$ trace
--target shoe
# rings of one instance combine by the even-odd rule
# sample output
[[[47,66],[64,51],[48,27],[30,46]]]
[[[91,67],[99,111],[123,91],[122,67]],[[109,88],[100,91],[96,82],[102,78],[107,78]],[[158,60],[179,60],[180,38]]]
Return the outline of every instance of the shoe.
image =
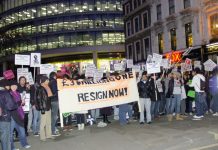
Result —
[[[145,124],[143,123],[145,122],[140,122],[141,125]]]
[[[191,116],[194,114],[191,112],[188,114]]]
[[[218,112],[217,112],[212,115],[214,116],[218,116]]]
[[[206,111],[206,115],[210,114],[209,113],[209,111]]]
[[[51,135],[54,137],[56,137],[61,135],[62,134],[58,134],[56,133]]]
[[[177,114],[176,117],[177,122],[178,121],[182,121],[184,119],[182,118],[181,118],[180,114]]]
[[[187,118],[188,116],[186,114],[182,114],[181,117]]]
[[[54,140],[56,138],[52,136],[47,138],[47,139],[51,139]]]
[[[204,117],[200,116],[195,116],[197,115],[193,116],[193,119],[200,119]]]
[[[39,133],[34,133],[34,136],[38,137],[39,135]]]
[[[24,146],[25,149],[28,149],[32,147],[29,145]]]
[[[97,127],[102,127],[100,128],[105,127],[107,126],[107,124],[101,121],[101,122],[98,123]]]
[[[46,139],[40,139],[40,141],[45,142],[46,142]]]
[[[202,120],[202,118],[193,118],[192,120],[196,121],[197,120]]]
[[[149,121],[151,122],[147,122],[147,124],[151,124],[153,122]]]
[[[173,115],[167,115],[168,121],[171,122],[172,122],[173,118]]]
[[[212,109],[210,109],[209,112],[213,114],[214,113]]]

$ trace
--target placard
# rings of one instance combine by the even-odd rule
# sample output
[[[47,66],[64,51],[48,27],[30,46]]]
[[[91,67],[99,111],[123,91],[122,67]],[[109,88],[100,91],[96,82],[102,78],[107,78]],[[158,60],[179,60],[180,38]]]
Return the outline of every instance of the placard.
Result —
[[[170,64],[169,59],[162,59],[161,66],[163,66],[164,69],[170,69]]]
[[[152,57],[153,61],[153,62],[161,64],[163,56],[159,54],[153,53],[153,59]]]
[[[115,64],[114,65],[114,70],[117,71],[122,71],[123,69],[123,64],[119,63]]]
[[[17,81],[19,81],[19,78],[22,76],[24,76],[27,80],[28,83],[28,77],[29,69],[27,68],[17,68]]]
[[[160,73],[161,72],[160,68],[160,64],[154,63],[148,63],[146,64],[147,66],[147,73],[149,74]]]
[[[30,56],[29,55],[25,55],[15,54],[15,65],[25,65],[29,66],[30,64]]]
[[[15,77],[15,76],[12,70],[6,70],[8,71],[4,71],[3,74],[4,78],[8,80],[16,78]]]
[[[31,53],[31,59],[30,66],[33,67],[40,67],[41,65],[41,53]]]
[[[45,74],[49,76],[51,72],[54,72],[55,70],[55,69],[54,65],[50,64],[41,64],[40,67],[40,74]]]
[[[194,68],[198,68],[202,69],[201,61],[194,61]]]
[[[94,77],[94,74],[96,70],[96,66],[93,64],[87,64],[85,73],[85,77]]]
[[[141,69],[140,65],[133,65],[132,70],[136,72],[140,72],[141,70]]]
[[[20,93],[21,97],[21,99],[25,101],[25,105],[23,106],[22,107],[25,112],[31,111],[30,110],[30,94],[28,93],[22,92],[24,93]]]
[[[133,60],[131,59],[127,59],[127,68],[132,68],[133,66]]]

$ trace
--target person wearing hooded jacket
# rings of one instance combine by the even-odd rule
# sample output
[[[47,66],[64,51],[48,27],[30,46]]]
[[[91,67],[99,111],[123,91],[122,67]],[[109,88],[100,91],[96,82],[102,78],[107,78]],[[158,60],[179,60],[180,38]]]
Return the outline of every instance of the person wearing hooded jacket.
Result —
[[[1,149],[4,150],[11,150],[10,135],[11,117],[11,111],[16,110],[18,107],[17,103],[14,101],[8,90],[5,89],[5,87],[9,85],[8,81],[4,79],[3,79],[1,80],[0,81],[0,133]]]

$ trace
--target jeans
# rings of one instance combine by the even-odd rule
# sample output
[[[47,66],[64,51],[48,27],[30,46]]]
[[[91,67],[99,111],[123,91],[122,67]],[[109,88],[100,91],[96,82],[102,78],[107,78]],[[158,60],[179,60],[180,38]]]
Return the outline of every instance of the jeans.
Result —
[[[123,125],[127,124],[126,114],[129,112],[129,105],[127,104],[121,104],[123,105],[119,105],[119,120],[121,125]]]
[[[28,120],[27,131],[30,131],[32,126],[33,120],[33,110],[31,105],[30,110],[28,116]]]
[[[146,115],[147,123],[150,122],[151,122],[151,102],[150,98],[140,98],[140,105],[141,109],[140,116],[140,122],[145,122],[144,117],[144,108],[146,111]]]
[[[180,114],[181,100],[181,94],[174,94],[174,97],[170,98],[172,99],[171,102],[170,114],[173,114],[174,113],[174,109],[176,114]]]
[[[166,113],[165,107],[166,109],[165,105],[166,107],[166,99],[164,93],[160,93],[161,98],[160,103],[160,109],[159,107],[160,113]]]
[[[85,122],[85,115],[83,114],[76,114],[77,124],[84,124]]]
[[[181,114],[185,114],[186,112],[186,99],[182,99],[184,100],[181,100]]]
[[[170,98],[166,98],[166,103],[165,107],[167,115],[168,114],[170,114],[170,110],[172,102],[172,99]]]
[[[11,123],[9,122],[0,122],[0,133],[1,145],[1,149],[4,150],[11,150],[10,135],[10,127]]]
[[[33,112],[33,133],[39,133],[40,127],[41,116],[41,112],[36,109],[37,108],[32,108]]]
[[[200,93],[196,92],[195,98],[196,112],[196,116],[203,116],[204,114],[204,109],[206,100],[206,96],[204,92]]]
[[[151,101],[151,113],[152,119],[153,119],[159,115],[159,113],[160,101]]]
[[[58,101],[53,101],[55,102],[51,102],[51,122],[52,134],[55,134],[56,129],[56,125],[58,117],[58,113],[59,107]]]
[[[98,117],[99,117],[100,113],[100,109],[95,109],[91,110],[91,115],[94,120],[95,122]]]
[[[13,118],[11,120],[11,128],[10,132],[11,136],[10,135],[11,144],[11,148],[12,150],[16,148],[15,147],[13,139],[13,133],[14,129],[16,129],[18,133],[19,139],[20,142],[22,147],[26,146],[27,145],[28,145],[26,136],[24,127],[21,126],[15,122]]]

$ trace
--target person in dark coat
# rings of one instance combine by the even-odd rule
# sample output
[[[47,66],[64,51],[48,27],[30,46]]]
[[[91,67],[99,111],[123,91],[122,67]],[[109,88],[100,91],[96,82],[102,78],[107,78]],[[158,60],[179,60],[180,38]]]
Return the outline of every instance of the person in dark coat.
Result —
[[[17,103],[13,100],[12,96],[11,96],[9,91],[4,88],[7,86],[9,86],[9,84],[7,80],[3,79],[1,80],[0,81],[0,133],[1,149],[4,150],[11,150],[10,134],[11,120],[11,111],[16,110],[18,108]]]

